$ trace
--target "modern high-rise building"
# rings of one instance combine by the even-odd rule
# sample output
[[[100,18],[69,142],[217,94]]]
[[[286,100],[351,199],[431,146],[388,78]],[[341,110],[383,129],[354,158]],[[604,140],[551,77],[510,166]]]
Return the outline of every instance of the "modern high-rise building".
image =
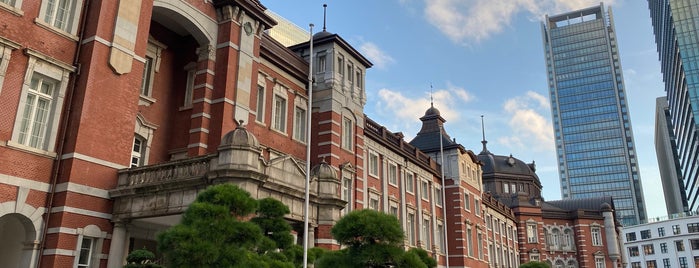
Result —
[[[699,17],[697,10],[699,6],[699,0],[685,0],[681,1],[669,0],[649,0],[648,2],[663,76],[673,134],[676,138],[676,154],[679,164],[683,181],[681,186],[686,193],[689,211],[699,211],[699,135],[697,131],[699,111],[699,37],[698,33]]]
[[[668,215],[677,214],[688,211],[688,207],[685,189],[684,190],[679,158],[677,155],[676,138],[672,129],[671,118],[666,97],[658,97],[656,101],[655,141],[654,141],[658,163],[666,206]]]
[[[548,79],[562,197],[566,199],[571,198],[584,198],[608,195],[614,196],[617,217],[626,225],[633,225],[646,221],[646,213],[628,108],[611,9],[605,10],[604,4],[554,16],[547,16],[542,26],[542,31],[548,75]]]

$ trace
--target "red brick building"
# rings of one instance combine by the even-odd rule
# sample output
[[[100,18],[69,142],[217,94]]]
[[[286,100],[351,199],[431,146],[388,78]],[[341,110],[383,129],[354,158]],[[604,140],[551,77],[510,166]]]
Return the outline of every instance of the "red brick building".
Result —
[[[214,183],[235,183],[258,198],[275,197],[290,207],[288,218],[302,243],[304,190],[306,173],[307,115],[311,112],[311,166],[315,166],[311,186],[310,241],[313,246],[340,248],[328,230],[349,209],[372,208],[398,216],[406,232],[405,247],[421,247],[452,267],[515,267],[531,249],[521,241],[521,216],[525,208],[511,208],[494,196],[484,195],[480,157],[452,141],[442,128],[443,120],[432,106],[423,118],[427,140],[443,141],[444,154],[432,143],[403,141],[403,134],[390,132],[364,115],[366,100],[365,73],[372,64],[336,33],[322,32],[315,34],[313,56],[308,42],[286,47],[265,32],[276,24],[259,1],[253,0],[123,0],[119,1],[53,0],[0,0],[0,241],[0,267],[120,267],[130,249],[147,247],[154,250],[156,233],[176,223],[199,191]],[[312,110],[308,111],[309,57],[314,57]],[[552,221],[549,225],[562,226],[564,221]]]

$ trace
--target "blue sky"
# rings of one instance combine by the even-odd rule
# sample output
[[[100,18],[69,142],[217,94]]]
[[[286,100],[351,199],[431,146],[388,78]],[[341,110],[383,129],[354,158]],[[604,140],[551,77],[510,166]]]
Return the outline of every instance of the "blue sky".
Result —
[[[375,64],[366,74],[367,103],[364,112],[371,118],[395,132],[403,132],[409,142],[422,125],[419,119],[429,107],[431,84],[435,105],[447,121],[445,127],[449,134],[468,149],[478,153],[482,150],[481,115],[485,116],[485,130],[489,150],[495,154],[512,155],[526,162],[536,161],[538,174],[544,187],[544,197],[548,200],[560,199],[560,185],[558,180],[541,33],[541,22],[545,14],[555,14],[600,4],[598,0],[345,0],[303,0],[299,1],[277,0],[262,0],[263,5],[305,29],[312,23],[316,25],[314,33],[323,29],[323,3],[328,3],[327,30],[339,34]],[[666,212],[654,146],[654,122],[655,98],[665,95],[646,1],[617,0],[605,2],[605,6],[612,8],[621,58],[646,204],[649,217],[665,216]]]

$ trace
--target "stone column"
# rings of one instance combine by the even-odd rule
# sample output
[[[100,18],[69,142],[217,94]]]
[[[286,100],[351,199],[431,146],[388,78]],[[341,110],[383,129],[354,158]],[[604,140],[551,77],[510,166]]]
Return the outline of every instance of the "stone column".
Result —
[[[107,267],[112,268],[120,268],[124,266],[125,255],[125,251],[127,244],[127,234],[125,224],[120,221],[119,222],[115,222],[111,239],[109,255],[108,263]]]

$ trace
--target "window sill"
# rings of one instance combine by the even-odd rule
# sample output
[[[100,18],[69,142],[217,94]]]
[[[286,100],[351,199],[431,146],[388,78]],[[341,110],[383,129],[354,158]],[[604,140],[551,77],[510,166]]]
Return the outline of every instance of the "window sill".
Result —
[[[270,128],[272,131],[284,136],[288,137],[288,134],[279,130],[278,130],[274,128]]]
[[[4,3],[0,2],[0,10],[4,10],[9,12],[18,17],[22,17],[24,14],[24,13],[21,9]]]
[[[6,141],[5,145],[10,148],[17,149],[17,150],[33,154],[39,156],[49,158],[55,158],[57,154],[54,152],[52,152],[32,147],[17,143],[13,141]]]
[[[142,95],[140,95],[139,98],[139,106],[149,106],[157,101],[153,98],[148,96]]]
[[[78,36],[74,35],[63,30],[52,26],[43,21],[38,18],[34,20],[37,25],[56,34],[72,40],[75,41],[79,41],[79,40]]]
[[[187,105],[179,107],[178,111],[180,111],[191,110],[193,106],[190,104],[191,105]]]

